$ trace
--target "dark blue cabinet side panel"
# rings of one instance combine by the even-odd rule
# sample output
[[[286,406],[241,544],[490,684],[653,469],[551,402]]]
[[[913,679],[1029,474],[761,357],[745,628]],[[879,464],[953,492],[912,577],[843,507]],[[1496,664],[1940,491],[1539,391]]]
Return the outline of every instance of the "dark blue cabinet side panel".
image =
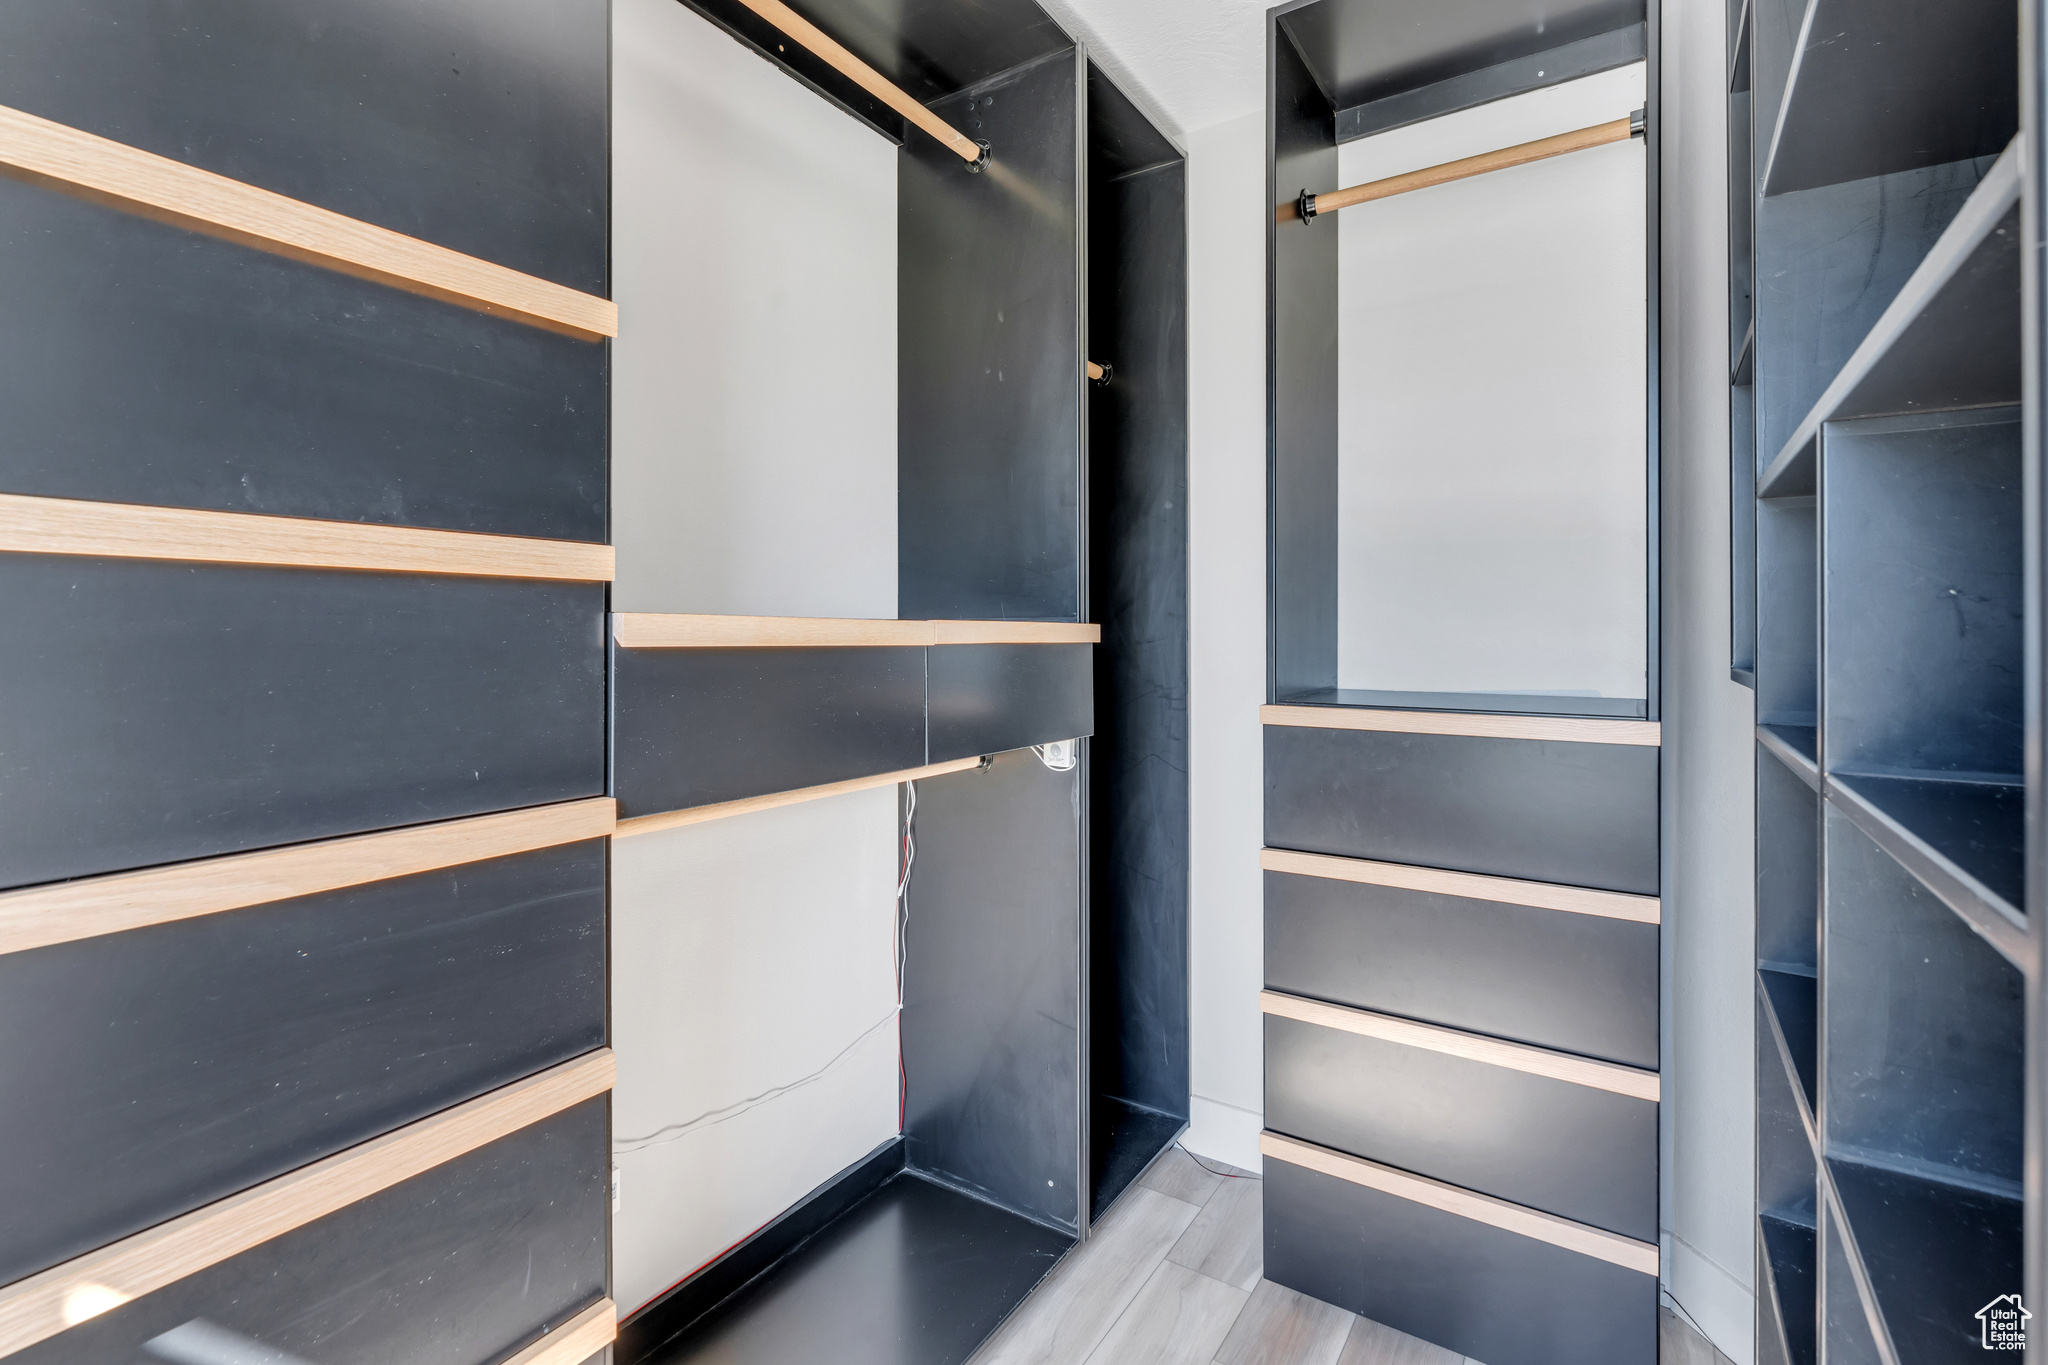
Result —
[[[1646,1274],[1286,1163],[1268,1159],[1264,1177],[1265,1275],[1270,1280],[1491,1365],[1655,1365],[1657,1358],[1657,1279]]]
[[[1080,271],[1077,59],[1070,48],[932,103],[933,111],[994,148],[994,173],[969,174],[959,157],[927,136],[911,135],[899,163],[899,614],[905,618],[1081,620],[1084,578]]]
[[[609,170],[609,36],[606,0],[436,0],[431,4],[310,0],[12,0],[0,9],[0,85],[6,105],[587,292],[607,290]]]
[[[1659,929],[1656,925],[1302,875],[1265,873],[1265,982],[1272,989],[1654,1069],[1659,1066]]]
[[[1657,1239],[1657,1104],[1611,1092],[1274,1015],[1265,1019],[1266,1125],[1274,1131],[1648,1242]]]
[[[924,650],[919,647],[716,649],[625,649],[613,647],[613,788],[623,817],[679,809],[920,767],[925,761]]]
[[[10,554],[0,563],[0,697],[0,810],[0,886],[14,886],[600,794],[604,791],[604,585],[211,566]]]
[[[607,348],[177,229],[25,184],[0,182],[0,410],[0,492],[321,518],[585,541],[607,539]]]
[[[605,845],[591,841],[0,957],[0,1209],[0,1284],[9,1282],[600,1046],[605,1042]]]
[[[1659,891],[1658,749],[1654,747],[1267,725],[1265,729],[1265,828],[1269,846],[1652,895]]]
[[[945,645],[928,649],[929,763],[971,756],[1004,752],[1036,744],[1091,735],[1094,731],[1094,645],[1026,644],[1020,645]]]
[[[1079,1157],[1081,858],[1079,768],[1055,773],[1026,751],[999,755],[991,766],[920,781],[915,833],[917,850],[907,893],[902,1049],[907,1091],[906,1164],[1044,1223],[1075,1228],[1081,1194]]]
[[[138,1361],[198,1358],[147,1352],[148,1343],[180,1328],[213,1334],[219,1360],[304,1361],[324,1365],[485,1365],[508,1356],[598,1300],[606,1292],[609,1141],[608,1099],[599,1096],[258,1247],[103,1314],[9,1358],[12,1365],[134,1365]]]

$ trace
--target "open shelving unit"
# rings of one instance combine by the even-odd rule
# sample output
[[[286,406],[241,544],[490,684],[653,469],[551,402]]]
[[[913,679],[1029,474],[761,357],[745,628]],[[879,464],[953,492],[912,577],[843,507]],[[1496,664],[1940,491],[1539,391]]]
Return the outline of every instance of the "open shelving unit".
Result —
[[[2022,53],[2013,6],[1734,0],[1729,9],[1732,675],[1756,693],[1757,1360],[1918,1365],[1979,1349],[1977,1310],[2023,1288],[2027,1132],[2028,998],[2037,971],[2029,889],[2039,864],[2027,828],[2029,625],[2039,623],[2039,594],[2027,580],[2027,472],[2039,458],[2025,436],[2021,204],[2038,190],[2021,133]]]

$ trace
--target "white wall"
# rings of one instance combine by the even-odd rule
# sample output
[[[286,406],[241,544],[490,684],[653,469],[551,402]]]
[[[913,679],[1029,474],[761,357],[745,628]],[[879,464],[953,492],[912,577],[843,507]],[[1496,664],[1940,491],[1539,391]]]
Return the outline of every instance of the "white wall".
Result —
[[[614,289],[622,330],[613,347],[613,527],[619,556],[614,610],[890,617],[896,615],[896,149],[671,0],[618,0],[614,7]],[[613,853],[612,1032],[620,1067],[612,1117],[623,1201],[613,1224],[615,1297],[630,1312],[897,1132],[897,1033],[894,1023],[895,793],[886,789],[617,841]],[[767,207],[796,184],[811,195],[799,211]]]
[[[1259,1170],[1257,1139],[1263,1116],[1262,1024],[1257,999],[1263,980],[1262,880],[1257,858],[1263,841],[1262,733],[1258,712],[1265,698],[1265,188],[1263,116],[1255,113],[1198,130],[1189,137],[1190,554],[1191,1052],[1193,1107],[1188,1146],[1206,1156],[1248,1169]]]
[[[1339,232],[1339,687],[1430,692],[1568,693],[1628,698],[1645,696],[1645,154],[1640,142],[1622,142],[1348,208],[1328,228]],[[1644,69],[1640,63],[1341,145],[1339,184],[1362,183],[1623,117],[1643,103]]]
[[[1742,1365],[1752,1361],[1753,1059],[1753,694],[1729,678],[1729,600],[1724,16],[1718,4],[1667,2],[1663,7],[1665,200],[1663,223],[1664,500],[1665,836],[1666,1111],[1664,1280],[1667,1290],[1725,1354]]]
[[[613,345],[613,529],[619,557],[614,610],[894,617],[896,596],[896,148],[671,0],[618,0],[614,7],[613,276],[622,334]]]

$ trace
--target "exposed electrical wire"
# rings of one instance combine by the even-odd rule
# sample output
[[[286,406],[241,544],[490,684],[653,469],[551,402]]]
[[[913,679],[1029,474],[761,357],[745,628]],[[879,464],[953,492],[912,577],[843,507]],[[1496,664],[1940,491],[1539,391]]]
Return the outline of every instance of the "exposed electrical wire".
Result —
[[[1260,1179],[1257,1175],[1212,1167],[1182,1142],[1176,1141],[1175,1145],[1207,1172],[1228,1179]]]
[[[898,1011],[894,1009],[866,1029],[822,1067],[797,1081],[775,1087],[731,1104],[707,1111],[686,1122],[667,1125],[645,1136],[616,1139],[613,1144],[613,1154],[625,1154],[680,1139],[691,1132],[728,1121],[759,1105],[819,1080],[870,1036],[897,1017]]]
[[[898,1022],[899,1096],[899,1135],[904,1131],[907,1117],[907,1069],[904,1059],[901,1020],[904,1002],[907,955],[908,885],[915,856],[915,846],[913,822],[917,801],[916,783],[911,781],[904,784],[906,789],[901,844],[901,870],[898,883],[895,919],[896,1013]]]

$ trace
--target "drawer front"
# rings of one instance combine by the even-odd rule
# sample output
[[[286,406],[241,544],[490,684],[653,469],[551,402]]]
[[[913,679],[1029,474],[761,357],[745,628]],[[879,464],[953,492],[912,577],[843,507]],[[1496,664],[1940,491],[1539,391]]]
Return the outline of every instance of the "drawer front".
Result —
[[[609,240],[609,48],[606,0],[434,0],[433,5],[336,5],[319,0],[15,0],[0,9],[0,84],[14,108],[586,292],[606,293]]]
[[[600,1046],[605,1040],[605,844],[591,841],[0,956],[0,1131],[1,1283],[9,1282]]]
[[[1658,748],[1646,746],[1266,725],[1265,730],[1265,833],[1270,846],[1651,895],[1659,889]]]
[[[171,564],[5,554],[0,566],[0,695],[8,699],[0,734],[0,886],[14,886],[601,794],[604,788],[603,585]]]
[[[1025,645],[941,645],[927,650],[930,739],[930,762],[1004,752],[1036,744],[1087,736],[1094,732],[1094,647],[1090,645],[1029,644]]]
[[[9,418],[0,492],[592,541],[607,538],[607,348],[100,207],[29,185],[0,181],[0,327],[11,363],[0,369],[0,402]]]
[[[1491,1365],[1654,1365],[1657,1360],[1657,1277],[1270,1157],[1264,1164],[1265,1275],[1273,1281]]]
[[[1270,1015],[1265,1020],[1266,1123],[1277,1132],[1648,1242],[1657,1238],[1657,1105],[1649,1101],[1480,1061]]]
[[[623,817],[674,810],[915,768],[925,764],[924,652],[920,647],[622,649],[614,645],[613,788]]]
[[[1265,875],[1265,984],[1275,990],[1654,1069],[1658,1067],[1659,927],[1653,924],[1327,878],[1269,871]]]
[[[216,1361],[315,1362],[320,1365],[492,1365],[604,1297],[606,1281],[609,1138],[608,1101],[601,1096],[553,1116],[248,1251],[97,1316],[8,1358],[11,1365],[133,1365],[136,1361],[197,1360],[202,1343]],[[150,1350],[150,1343],[181,1328],[186,1335]]]

